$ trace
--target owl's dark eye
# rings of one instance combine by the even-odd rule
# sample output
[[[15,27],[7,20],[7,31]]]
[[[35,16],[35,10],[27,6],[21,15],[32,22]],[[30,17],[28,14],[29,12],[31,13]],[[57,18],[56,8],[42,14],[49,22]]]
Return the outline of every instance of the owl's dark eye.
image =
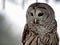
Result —
[[[43,13],[39,13],[38,15],[39,17],[43,15]]]
[[[33,13],[31,13],[31,16],[33,16]]]

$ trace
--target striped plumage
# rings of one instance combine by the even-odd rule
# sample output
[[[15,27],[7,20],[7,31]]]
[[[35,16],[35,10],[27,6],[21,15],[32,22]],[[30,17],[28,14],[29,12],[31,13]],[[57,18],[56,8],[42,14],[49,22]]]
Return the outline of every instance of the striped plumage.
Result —
[[[33,3],[35,4],[31,4],[28,9],[26,15],[26,20],[27,22],[25,26],[22,38],[22,41],[23,45],[59,45],[59,40],[57,32],[57,23],[55,19],[55,15],[53,9],[51,8],[52,7],[47,4],[43,3]]]

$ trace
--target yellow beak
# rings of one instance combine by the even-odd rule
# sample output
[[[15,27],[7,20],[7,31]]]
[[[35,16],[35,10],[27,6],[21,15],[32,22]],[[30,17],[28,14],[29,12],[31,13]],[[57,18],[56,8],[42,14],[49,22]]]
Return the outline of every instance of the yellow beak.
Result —
[[[37,19],[34,19],[34,23],[36,24],[37,23]]]
[[[34,20],[36,24],[37,20],[37,19]]]

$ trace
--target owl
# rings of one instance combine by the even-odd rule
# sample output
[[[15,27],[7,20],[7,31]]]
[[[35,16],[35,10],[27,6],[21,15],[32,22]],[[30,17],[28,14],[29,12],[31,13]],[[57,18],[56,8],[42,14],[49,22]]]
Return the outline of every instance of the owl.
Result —
[[[49,4],[41,3],[35,3],[31,4],[28,8],[26,15],[26,25],[25,25],[22,37],[22,41],[23,45],[59,45],[59,38],[57,32],[57,23],[55,19],[55,15],[54,11],[51,6],[47,5]]]

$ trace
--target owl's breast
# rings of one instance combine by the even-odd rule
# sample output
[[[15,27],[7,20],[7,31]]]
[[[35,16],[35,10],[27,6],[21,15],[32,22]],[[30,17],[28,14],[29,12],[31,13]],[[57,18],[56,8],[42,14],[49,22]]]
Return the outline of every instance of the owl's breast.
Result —
[[[51,31],[42,26],[35,26],[30,28],[32,29],[29,31],[33,31],[32,32],[41,36],[43,36],[47,33]]]
[[[34,35],[38,34],[36,35],[42,35],[43,36],[47,33],[51,31],[52,30],[50,30],[45,27],[43,26],[45,25],[41,26],[43,25],[39,25],[29,24],[28,25],[30,29],[28,30],[32,32],[36,34]]]

